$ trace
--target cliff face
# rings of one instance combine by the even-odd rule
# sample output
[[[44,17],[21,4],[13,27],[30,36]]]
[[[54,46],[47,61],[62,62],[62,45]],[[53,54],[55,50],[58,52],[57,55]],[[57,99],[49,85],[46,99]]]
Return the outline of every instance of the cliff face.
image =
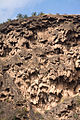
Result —
[[[77,102],[72,102],[75,101],[74,99],[77,94],[78,96],[80,92],[80,15],[42,15],[44,16],[36,17],[31,17],[26,19],[16,20],[9,22],[0,25],[0,101],[1,115],[0,113],[1,119],[5,116],[5,120],[9,119],[13,119],[13,116],[17,114],[17,111],[25,109],[28,113],[27,117],[23,117],[14,118],[20,120],[28,119],[28,115],[30,115],[30,119],[33,120],[37,120],[32,110],[38,111],[42,114],[45,110],[50,110],[54,109],[54,118],[59,120],[68,120],[68,113],[69,115],[69,120],[73,120],[75,118],[74,114],[76,109],[76,117],[78,116],[77,120],[78,119],[80,115],[80,110],[78,105],[77,107]],[[48,112],[47,117],[45,113],[44,118],[44,119],[51,120],[53,117]],[[63,103],[68,97],[69,101],[64,104]],[[80,100],[79,96],[78,97],[78,101],[80,104]],[[57,108],[57,104],[58,105],[59,111]],[[70,106],[71,106],[71,108],[67,108]],[[71,119],[70,118],[70,114],[71,116],[72,114]],[[66,108],[65,106],[66,104],[67,106]],[[63,112],[61,111],[60,110],[63,110]],[[67,112],[64,111],[66,110]]]

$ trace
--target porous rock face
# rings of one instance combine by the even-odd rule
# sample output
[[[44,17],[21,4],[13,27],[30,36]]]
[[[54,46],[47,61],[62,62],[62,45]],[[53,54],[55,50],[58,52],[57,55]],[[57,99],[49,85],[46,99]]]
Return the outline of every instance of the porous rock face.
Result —
[[[28,100],[35,108],[36,109],[41,112],[45,110],[49,110],[53,107],[54,107],[64,99],[71,97],[73,97],[80,92],[80,15],[42,15],[44,16],[35,17],[31,17],[26,19],[16,20],[9,22],[0,25],[0,101],[3,102],[7,100],[7,99],[11,101],[18,99],[19,99],[20,95],[26,100]]]

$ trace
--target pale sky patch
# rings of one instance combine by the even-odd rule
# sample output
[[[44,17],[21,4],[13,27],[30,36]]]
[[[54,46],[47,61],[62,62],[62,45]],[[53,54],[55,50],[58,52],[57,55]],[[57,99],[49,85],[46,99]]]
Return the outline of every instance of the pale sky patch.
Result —
[[[12,18],[14,14],[16,11],[16,10],[24,8],[30,6],[28,7],[33,7],[34,6],[38,3],[42,2],[44,0],[0,0],[0,22],[7,20],[8,18]]]

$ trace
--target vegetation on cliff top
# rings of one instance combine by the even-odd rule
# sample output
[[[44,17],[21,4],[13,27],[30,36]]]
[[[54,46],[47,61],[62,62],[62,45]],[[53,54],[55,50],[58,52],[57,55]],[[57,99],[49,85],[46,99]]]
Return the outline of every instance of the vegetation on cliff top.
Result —
[[[19,19],[24,19],[29,17],[27,16],[29,15],[25,14],[24,15],[20,13],[18,14],[17,14],[16,18]],[[36,16],[40,16],[45,14],[46,13],[40,12],[38,15],[37,12],[33,12],[31,15],[32,17]],[[11,19],[7,19],[7,21],[11,21]]]

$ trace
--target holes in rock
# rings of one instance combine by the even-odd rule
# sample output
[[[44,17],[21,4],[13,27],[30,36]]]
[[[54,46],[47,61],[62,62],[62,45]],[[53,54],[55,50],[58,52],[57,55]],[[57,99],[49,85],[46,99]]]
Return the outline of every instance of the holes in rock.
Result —
[[[73,43],[73,47],[77,46],[78,44],[77,43]]]
[[[34,39],[32,35],[31,36],[25,35],[24,34],[24,38],[29,40],[33,40]]]
[[[8,98],[9,96],[12,100],[14,97],[14,95],[8,94]]]
[[[15,117],[11,120],[22,120],[20,118],[16,117]]]
[[[46,104],[48,101],[48,97],[47,93],[43,92],[39,94],[39,103]]]
[[[47,19],[51,21],[56,21],[56,18],[51,17],[49,18]]]
[[[23,106],[23,102],[22,104],[19,100],[16,104],[18,106]]]
[[[26,84],[29,88],[30,85],[30,82],[26,82]]]
[[[14,46],[18,43],[16,42],[12,42],[14,41],[10,42],[11,46]]]
[[[48,102],[50,103],[55,101],[56,95],[52,93],[49,93]]]
[[[4,71],[2,72],[6,72],[8,69],[9,71],[10,65],[5,65],[7,66],[3,66],[2,70]]]
[[[14,96],[14,95],[12,95],[11,97],[13,100]]]
[[[10,90],[10,88],[6,88],[5,91],[9,92]]]
[[[80,71],[80,67],[77,67],[76,70],[79,71]]]
[[[42,90],[43,89],[48,90],[48,87],[47,86],[43,86],[39,88]]]
[[[68,109],[71,110],[73,109],[73,106],[68,105]]]
[[[1,96],[1,98],[5,98],[6,96],[6,95],[2,93]]]
[[[35,72],[29,73],[29,77],[28,75],[29,79],[34,78],[35,80],[37,76],[38,77],[39,72],[37,70],[33,71]]]
[[[21,87],[22,86],[21,82],[19,82],[17,83],[18,87]]]
[[[3,83],[1,80],[0,85],[1,88],[3,84]]]
[[[26,32],[21,32],[20,34],[21,38],[25,33]]]
[[[64,54],[63,50],[59,48],[55,48],[57,49],[54,49],[54,53],[57,54]]]
[[[63,15],[63,17],[71,19],[73,19],[73,16]]]
[[[79,36],[75,39],[78,41],[80,39],[80,35],[77,35]]]
[[[25,60],[31,59],[32,55],[33,54],[28,54],[25,58]]]
[[[30,47],[29,42],[25,42],[25,44],[24,42],[22,46],[24,46],[28,49],[30,49]]]
[[[4,43],[2,41],[0,44],[0,49],[2,49]]]
[[[18,63],[15,65],[18,65],[20,68],[22,64],[23,66],[23,63]]]
[[[21,32],[22,28],[18,28],[17,30],[16,28],[16,32]]]
[[[68,84],[69,78],[68,80],[67,76],[63,75],[58,77],[54,80],[58,83],[61,83],[59,82],[66,83],[67,82]]]
[[[26,27],[26,23],[22,24],[24,23],[20,24],[23,26],[21,27]]]
[[[55,96],[51,91],[49,94],[54,97]]]
[[[45,66],[48,62],[48,59],[47,58],[44,62]]]
[[[31,59],[31,55],[30,57],[26,57],[25,60]]]
[[[5,53],[8,53],[13,49],[9,48],[8,47],[8,46],[5,48],[4,49]]]
[[[72,88],[74,86],[75,87],[77,83],[73,80],[72,81],[67,83],[68,88]]]
[[[22,78],[24,81],[27,80],[27,77],[24,75]]]
[[[29,43],[27,41],[25,44],[27,49],[28,48],[29,50],[30,46]]]
[[[24,115],[23,118],[24,120],[28,120],[28,116]]]
[[[66,21],[66,19],[60,19],[59,18],[58,23],[62,23]]]
[[[31,94],[31,99],[32,99],[36,97],[36,94]]]
[[[65,110],[60,112],[62,113],[57,115],[60,117],[61,117],[67,113],[67,110]]]
[[[45,56],[47,55],[44,54],[40,55],[40,57],[47,57]]]
[[[1,52],[0,57],[7,57],[5,56],[10,54],[8,53],[10,53],[12,49],[10,47],[9,49],[7,45],[6,47],[3,47],[2,54]]]
[[[51,84],[49,85],[54,84],[55,80],[52,80],[54,79],[50,77],[49,79],[50,83]]]
[[[39,42],[44,44],[47,42],[48,42],[48,40],[44,40]]]
[[[60,93],[59,92],[58,97],[61,99],[62,98],[62,94]]]
[[[37,43],[35,42],[33,42],[33,45],[37,45]]]
[[[12,29],[8,29],[4,32],[7,34],[12,31]]]

